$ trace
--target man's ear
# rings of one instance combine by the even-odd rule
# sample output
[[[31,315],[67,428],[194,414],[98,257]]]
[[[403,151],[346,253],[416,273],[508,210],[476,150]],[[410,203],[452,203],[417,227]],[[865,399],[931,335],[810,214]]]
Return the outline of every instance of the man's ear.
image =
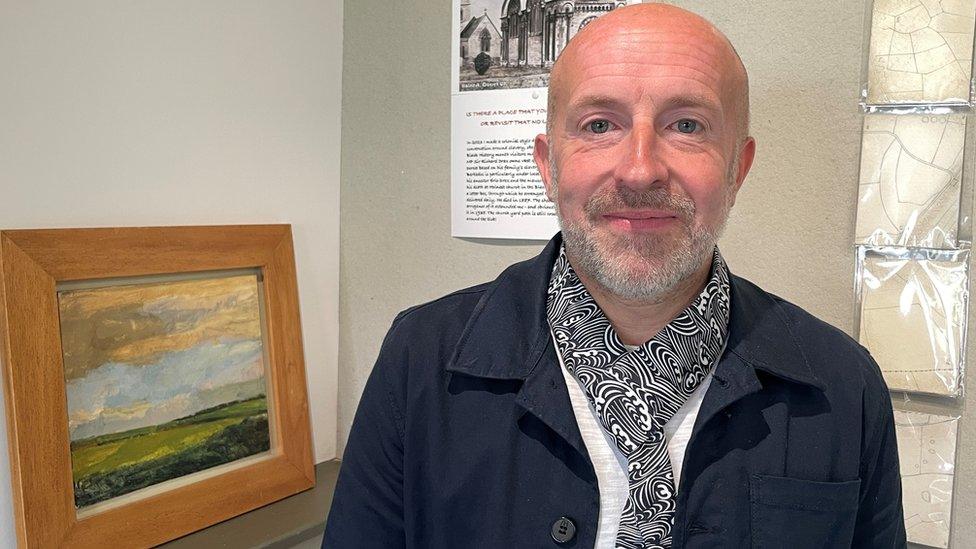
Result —
[[[734,205],[735,201],[735,197],[740,189],[753,164],[756,152],[756,140],[750,136],[746,140],[738,153],[739,157],[737,172],[735,175],[734,188],[732,195],[732,204]]]
[[[546,194],[550,201],[553,201],[553,191],[551,173],[548,137],[547,134],[538,134],[535,139],[534,146],[534,159],[544,184],[546,190]]]

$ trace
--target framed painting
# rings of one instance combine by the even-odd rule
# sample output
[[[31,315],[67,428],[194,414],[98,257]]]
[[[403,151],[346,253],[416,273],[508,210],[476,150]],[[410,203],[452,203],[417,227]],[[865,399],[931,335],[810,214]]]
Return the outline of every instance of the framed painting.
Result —
[[[219,226],[16,230],[0,230],[0,338],[18,543],[23,547],[154,546],[314,486],[314,474],[293,247],[290,225]]]

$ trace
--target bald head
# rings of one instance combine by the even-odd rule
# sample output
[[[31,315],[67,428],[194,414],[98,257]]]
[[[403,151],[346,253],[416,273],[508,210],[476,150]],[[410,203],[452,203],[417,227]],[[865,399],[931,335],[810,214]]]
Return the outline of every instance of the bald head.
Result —
[[[620,40],[637,42],[650,31],[654,35],[652,40],[645,39],[643,43],[650,51],[657,47],[667,47],[669,42],[695,45],[712,57],[712,65],[721,77],[724,95],[728,96],[739,142],[749,135],[749,88],[747,72],[737,52],[726,36],[707,20],[689,11],[668,4],[646,3],[619,8],[589,24],[570,40],[551,70],[549,86],[547,132],[551,133],[553,123],[572,88],[574,77],[584,65],[599,57]]]

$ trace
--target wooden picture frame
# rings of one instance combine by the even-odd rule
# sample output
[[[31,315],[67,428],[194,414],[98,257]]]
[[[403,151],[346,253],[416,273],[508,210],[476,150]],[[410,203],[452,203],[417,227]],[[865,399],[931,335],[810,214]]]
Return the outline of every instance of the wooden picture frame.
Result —
[[[0,340],[18,545],[25,548],[70,547],[128,547],[157,545],[314,486],[314,473],[293,245],[290,225],[206,226],[8,230],[0,231]],[[243,269],[252,268],[262,276],[265,341],[267,406],[271,451],[236,466],[89,514],[77,512],[74,496],[57,286],[67,281],[137,277]]]

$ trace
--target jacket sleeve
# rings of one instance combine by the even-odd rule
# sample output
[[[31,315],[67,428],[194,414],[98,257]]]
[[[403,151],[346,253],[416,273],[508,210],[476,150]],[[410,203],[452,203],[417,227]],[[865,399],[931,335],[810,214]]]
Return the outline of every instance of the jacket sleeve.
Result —
[[[866,406],[865,412],[872,412],[879,423],[862,454],[861,479],[862,486],[860,502],[852,547],[903,548],[907,546],[903,511],[901,479],[895,428],[890,397],[885,386],[883,396],[877,397],[877,406]]]
[[[392,351],[390,342],[396,323],[385,340],[376,363],[368,379],[358,407],[344,453],[322,544],[323,549],[378,548],[396,548],[405,546],[403,496],[403,416],[390,377],[406,366],[400,365],[401,357]]]

